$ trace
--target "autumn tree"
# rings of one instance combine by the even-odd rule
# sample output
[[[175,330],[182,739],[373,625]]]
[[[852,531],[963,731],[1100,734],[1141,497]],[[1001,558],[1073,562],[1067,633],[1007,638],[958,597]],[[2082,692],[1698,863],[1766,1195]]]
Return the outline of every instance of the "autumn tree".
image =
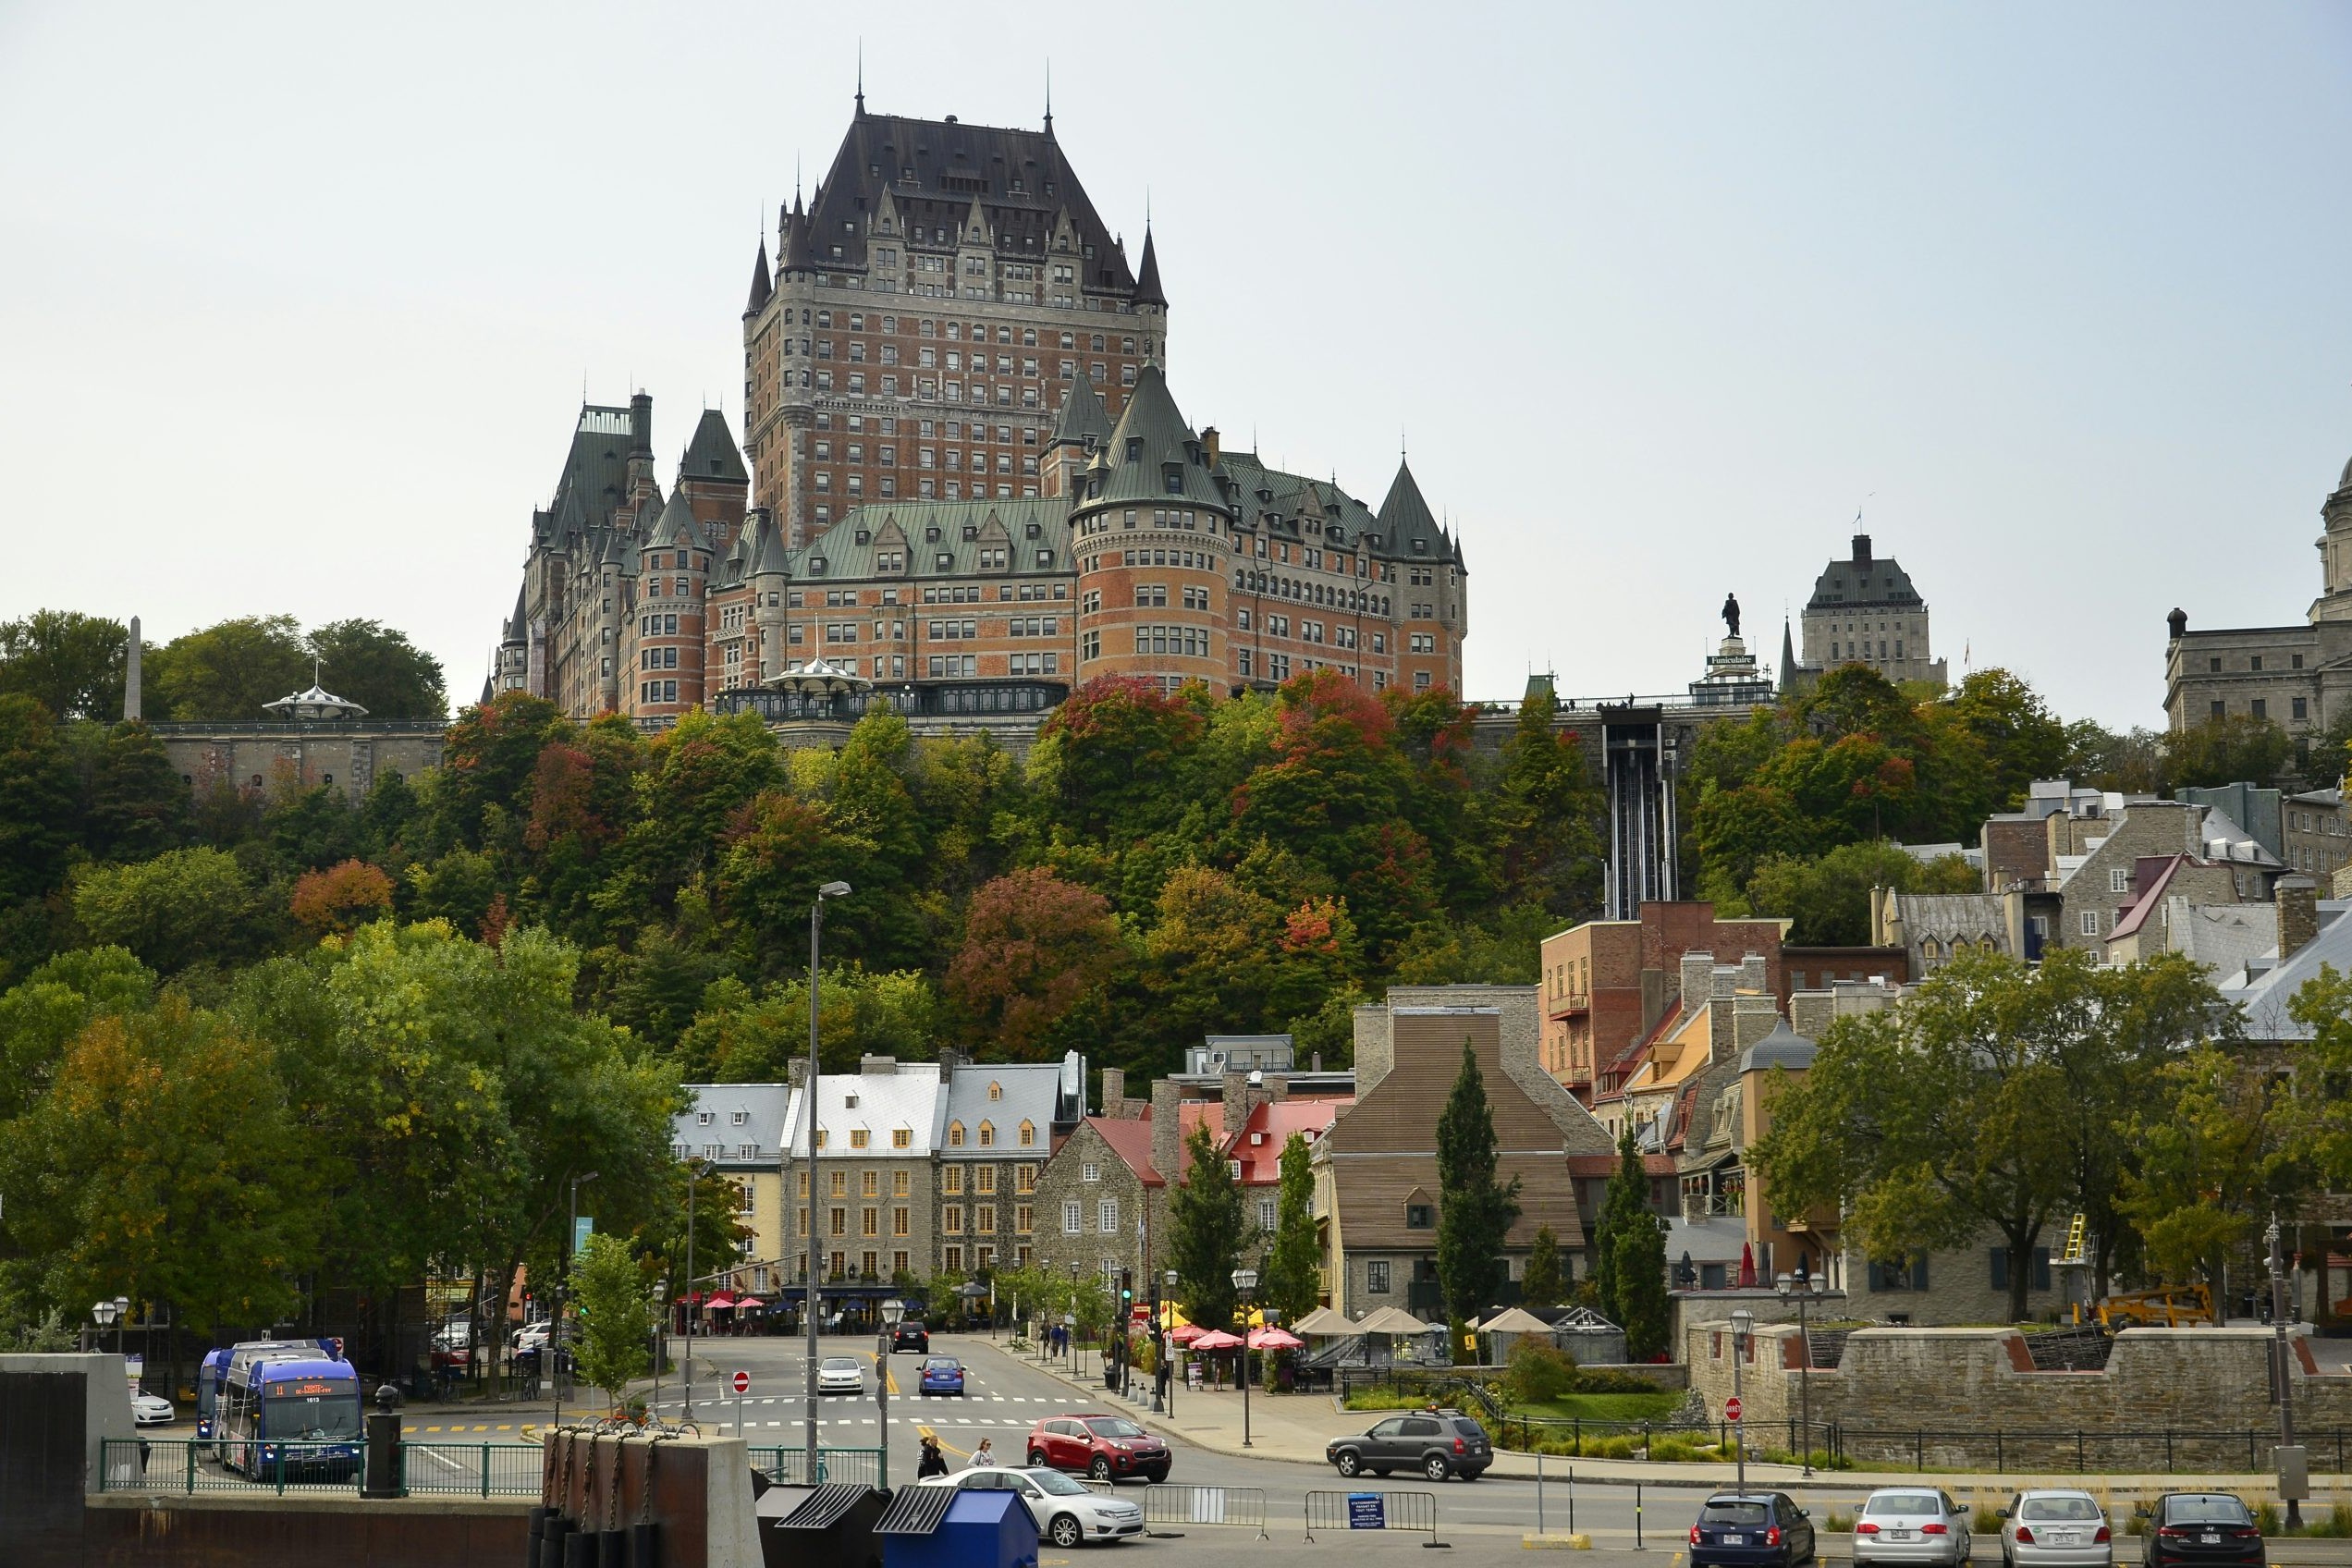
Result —
[[[319,935],[345,935],[361,923],[380,916],[392,906],[392,881],[384,870],[353,858],[325,871],[305,872],[296,884],[290,905],[294,917],[308,929]]]
[[[1012,1060],[1046,1060],[1055,1030],[1106,981],[1120,960],[1122,940],[1107,901],[1098,894],[1070,885],[1042,869],[1012,872],[980,888],[967,911],[964,941],[949,966],[945,989],[965,1016],[968,1035],[993,1043]]]

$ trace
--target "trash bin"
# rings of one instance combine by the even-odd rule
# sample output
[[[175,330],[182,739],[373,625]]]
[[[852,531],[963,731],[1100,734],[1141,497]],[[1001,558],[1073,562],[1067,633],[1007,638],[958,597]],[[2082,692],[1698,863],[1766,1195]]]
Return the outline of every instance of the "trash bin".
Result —
[[[815,1486],[755,1486],[760,1494],[754,1503],[763,1563],[769,1568],[884,1568],[883,1537],[874,1531],[890,1502],[891,1495],[861,1483],[830,1483]]]
[[[1009,1490],[920,1486],[902,1488],[874,1529],[883,1541],[885,1568],[1036,1568],[1039,1550],[1039,1534],[1022,1495]]]

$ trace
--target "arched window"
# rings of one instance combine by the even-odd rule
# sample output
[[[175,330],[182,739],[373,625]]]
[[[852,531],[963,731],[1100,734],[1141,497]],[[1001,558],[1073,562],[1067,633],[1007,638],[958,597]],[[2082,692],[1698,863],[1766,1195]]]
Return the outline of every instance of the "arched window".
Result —
[[[1035,1145],[1035,1128],[1033,1122],[1025,1119],[1021,1122],[1018,1132],[1019,1145],[1023,1147],[1031,1147]]]
[[[994,1132],[992,1122],[984,1120],[978,1126],[978,1145],[982,1147],[992,1147],[994,1143]]]
[[[990,1101],[998,1101],[1001,1099],[1001,1086],[999,1083],[992,1080],[988,1086],[987,1096]]]
[[[962,1124],[959,1121],[952,1121],[948,1130],[948,1144],[954,1148],[963,1146],[965,1140],[965,1132]]]

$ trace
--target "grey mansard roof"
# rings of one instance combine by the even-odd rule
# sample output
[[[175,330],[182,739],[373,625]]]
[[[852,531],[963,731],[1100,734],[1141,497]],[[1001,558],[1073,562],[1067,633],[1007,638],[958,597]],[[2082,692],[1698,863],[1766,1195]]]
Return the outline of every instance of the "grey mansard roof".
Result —
[[[719,410],[704,410],[680,462],[680,477],[749,484],[750,477],[726,418]]]
[[[1057,417],[1052,439],[1057,443],[1081,444],[1088,436],[1093,436],[1098,446],[1111,435],[1112,426],[1106,407],[1093,386],[1090,377],[1082,370],[1078,373]]]
[[[960,578],[980,575],[979,550],[991,544],[1010,545],[1010,568],[986,573],[1010,579],[1039,572],[1067,573],[1074,570],[1065,503],[1059,497],[961,501],[916,500],[877,501],[861,505],[788,558],[790,574],[796,582]],[[877,570],[876,557],[883,547],[898,548],[893,536],[904,536],[905,571],[885,574]],[[941,553],[950,557],[946,568],[936,564]],[[1050,561],[1040,565],[1039,552],[1050,555]],[[825,563],[822,572],[813,570],[819,559]]]
[[[1853,558],[1831,561],[1817,580],[1816,588],[1806,607],[1808,614],[1865,607],[1917,610],[1926,607],[1907,574],[1893,557],[1876,557],[1870,548],[1868,534],[1856,535]]]

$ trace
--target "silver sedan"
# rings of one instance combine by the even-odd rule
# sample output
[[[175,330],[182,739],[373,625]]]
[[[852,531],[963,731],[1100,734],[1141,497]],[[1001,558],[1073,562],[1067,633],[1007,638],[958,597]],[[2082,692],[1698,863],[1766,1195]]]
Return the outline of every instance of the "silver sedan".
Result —
[[[1869,1568],[1876,1564],[1902,1564],[1908,1568],[1955,1568],[1970,1559],[1970,1514],[1939,1488],[1911,1487],[1886,1488],[1871,1493],[1863,1504],[1856,1525],[1852,1552],[1855,1568]]]
[[[2071,1489],[2042,1489],[2019,1492],[2003,1511],[2002,1554],[2005,1568],[2113,1568],[2114,1558],[2110,1523],[2097,1501],[2086,1491]]]
[[[820,1361],[818,1371],[818,1390],[820,1394],[863,1394],[864,1387],[864,1365],[855,1358],[848,1356],[828,1356]]]

